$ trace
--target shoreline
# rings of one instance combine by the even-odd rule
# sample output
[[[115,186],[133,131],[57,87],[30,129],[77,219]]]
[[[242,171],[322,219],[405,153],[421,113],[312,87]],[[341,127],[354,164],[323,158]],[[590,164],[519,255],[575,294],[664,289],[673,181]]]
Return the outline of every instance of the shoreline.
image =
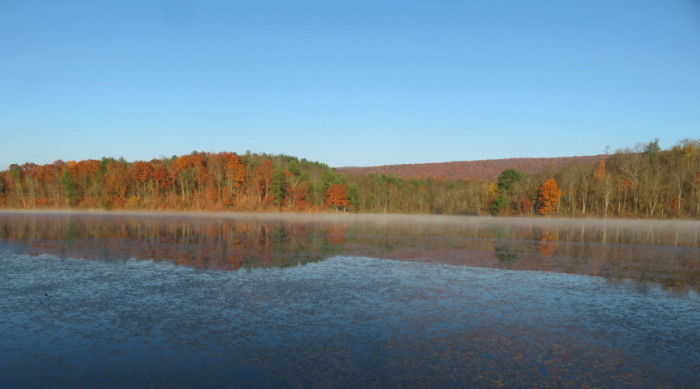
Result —
[[[700,227],[700,220],[684,219],[671,220],[661,219],[640,219],[610,218],[606,219],[590,218],[516,216],[443,215],[421,214],[404,214],[346,213],[324,212],[315,213],[275,212],[223,212],[201,211],[172,211],[166,210],[156,211],[134,210],[82,210],[48,209],[37,210],[27,209],[0,209],[0,216],[21,215],[72,216],[120,216],[143,217],[197,217],[245,220],[282,221],[311,221],[342,222],[383,221],[387,222],[416,221],[441,224],[487,223],[495,225],[506,224],[529,225],[533,223],[551,225],[569,225],[573,222],[580,222],[581,226],[606,224],[612,227],[618,227],[631,225],[666,224],[670,227]]]

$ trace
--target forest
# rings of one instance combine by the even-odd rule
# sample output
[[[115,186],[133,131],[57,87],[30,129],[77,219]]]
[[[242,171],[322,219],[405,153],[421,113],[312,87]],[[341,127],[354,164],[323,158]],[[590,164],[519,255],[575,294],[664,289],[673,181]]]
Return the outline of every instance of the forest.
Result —
[[[188,155],[134,162],[105,157],[100,160],[62,161],[41,165],[32,163],[14,164],[0,174],[0,209],[73,209],[283,212],[340,212],[469,215],[531,215],[574,217],[657,218],[700,218],[700,140],[686,139],[663,151],[657,140],[590,159],[576,160],[559,169],[552,167],[534,174],[518,170],[517,166],[506,166],[498,176],[489,180],[449,180],[439,175],[435,178],[401,178],[391,174],[357,174],[341,172],[322,163],[285,155],[246,152],[242,155],[228,152],[212,153],[194,151]]]
[[[582,156],[547,158],[516,158],[485,160],[413,164],[389,165],[366,167],[344,167],[336,169],[341,172],[359,175],[373,174],[392,174],[402,178],[433,179],[442,178],[446,180],[493,180],[505,170],[512,168],[528,174],[537,174],[549,170],[557,171],[575,162],[596,162],[605,156],[597,155],[591,156]]]

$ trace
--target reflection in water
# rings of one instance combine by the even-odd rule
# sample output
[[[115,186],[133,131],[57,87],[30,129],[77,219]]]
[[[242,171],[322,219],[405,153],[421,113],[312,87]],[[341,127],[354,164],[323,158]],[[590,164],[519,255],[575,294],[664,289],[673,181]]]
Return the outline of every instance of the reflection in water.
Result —
[[[658,283],[675,292],[697,291],[700,284],[700,254],[697,237],[698,223],[629,223],[597,224],[584,221],[557,221],[521,219],[457,218],[367,218],[357,217],[335,218],[278,217],[269,219],[258,217],[237,218],[182,216],[46,215],[0,215],[0,239],[10,242],[23,253],[34,255],[48,254],[89,260],[116,261],[132,258],[172,263],[202,269],[229,270],[294,266],[320,261],[338,254],[505,269],[556,272]]]
[[[545,257],[551,257],[554,253],[554,251],[558,246],[556,242],[558,241],[558,236],[556,232],[550,227],[541,228],[537,234],[537,249],[540,254]]]
[[[506,264],[514,262],[521,258],[518,254],[512,251],[513,250],[509,245],[505,244],[497,244],[494,250],[494,254],[498,260],[502,263]]]

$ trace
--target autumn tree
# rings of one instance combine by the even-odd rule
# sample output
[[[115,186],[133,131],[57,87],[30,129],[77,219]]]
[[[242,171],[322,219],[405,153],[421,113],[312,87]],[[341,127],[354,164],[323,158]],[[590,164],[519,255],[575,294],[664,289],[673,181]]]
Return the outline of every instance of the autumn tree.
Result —
[[[51,164],[46,166],[47,170],[47,180],[54,193],[53,200],[55,207],[59,207],[61,203],[61,195],[63,190],[61,183],[61,178],[63,174],[63,170],[66,165],[64,161],[60,160],[56,160]]]
[[[226,180],[228,191],[230,195],[238,196],[243,188],[243,185],[247,177],[246,167],[242,162],[242,158],[234,154],[232,155],[228,155],[225,160]]]
[[[154,169],[149,163],[140,161],[133,164],[133,171],[134,181],[137,185],[137,197],[145,201],[146,186],[146,182],[147,184],[151,178],[151,174]]]
[[[154,192],[157,194],[159,193],[159,189],[171,189],[173,181],[168,171],[165,167],[158,167],[151,172],[151,178],[155,184]]]
[[[89,191],[90,185],[96,174],[99,168],[100,161],[90,159],[77,162],[77,163],[69,167],[71,175],[75,184],[79,196],[84,200],[88,199],[90,194]]]
[[[484,208],[485,208],[493,213],[494,211],[493,205],[496,203],[496,200],[500,193],[497,183],[493,182],[489,184],[485,199],[484,198],[485,204]],[[496,211],[496,215],[499,213]]]
[[[608,208],[611,201],[614,187],[613,186],[613,179],[611,175],[607,171],[606,167],[605,160],[601,160],[598,164],[595,174],[595,178],[599,194],[603,201],[604,207],[603,213],[606,218],[607,216]]]
[[[539,189],[539,205],[538,212],[544,215],[550,215],[555,212],[559,203],[560,197],[562,192],[558,187],[556,181],[552,178],[548,178]]]
[[[526,197],[523,201],[522,204],[521,209],[522,207],[522,212],[531,215],[532,213],[532,207],[530,199]]]
[[[191,191],[191,184],[196,183],[197,181],[197,164],[200,162],[196,155],[183,155],[176,160],[173,165],[174,170],[177,174],[177,178],[179,182],[182,200],[182,206],[188,205]]]
[[[256,168],[255,175],[257,178],[259,190],[259,202],[261,196],[263,200],[267,200],[267,196],[271,196],[271,184],[274,171],[273,168],[273,162],[268,159],[263,162],[262,166]]]
[[[293,208],[297,207],[299,209],[305,208],[307,204],[306,198],[308,195],[308,187],[306,183],[310,178],[309,172],[304,172],[298,175],[291,171],[288,172],[285,172],[284,176],[286,181],[286,200],[287,205]],[[299,205],[296,203],[300,198],[303,204]],[[292,160],[289,164],[296,161]]]
[[[332,184],[326,192],[326,205],[335,207],[337,211],[337,209],[341,207],[344,209],[350,205],[349,201],[347,200],[346,193],[346,189],[345,185],[337,184]]]
[[[24,179],[24,186],[27,192],[29,205],[34,208],[36,207],[37,193],[40,187],[40,178],[38,172],[39,166],[33,163],[24,163],[21,167]]]
[[[301,184],[292,189],[291,197],[293,198],[293,202],[294,203],[290,204],[298,210],[303,210],[309,206],[309,201],[307,201],[309,194],[309,190],[306,184]]]
[[[105,186],[108,203],[116,204],[119,208],[125,204],[128,189],[130,182],[130,175],[126,165],[118,161],[116,161],[106,165],[106,172],[104,177],[105,181]]]

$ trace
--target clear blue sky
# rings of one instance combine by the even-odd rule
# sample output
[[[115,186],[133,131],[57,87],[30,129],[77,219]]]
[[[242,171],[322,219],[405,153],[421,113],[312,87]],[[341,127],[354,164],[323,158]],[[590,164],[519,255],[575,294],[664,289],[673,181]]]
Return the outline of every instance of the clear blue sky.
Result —
[[[129,160],[146,160],[163,155],[184,154],[193,150],[283,153],[325,162],[332,166],[360,166],[519,157],[586,155],[601,153],[607,144],[612,150],[659,137],[664,148],[685,137],[700,138],[700,0],[562,1],[232,1],[0,1],[0,170],[15,163],[125,156]]]

